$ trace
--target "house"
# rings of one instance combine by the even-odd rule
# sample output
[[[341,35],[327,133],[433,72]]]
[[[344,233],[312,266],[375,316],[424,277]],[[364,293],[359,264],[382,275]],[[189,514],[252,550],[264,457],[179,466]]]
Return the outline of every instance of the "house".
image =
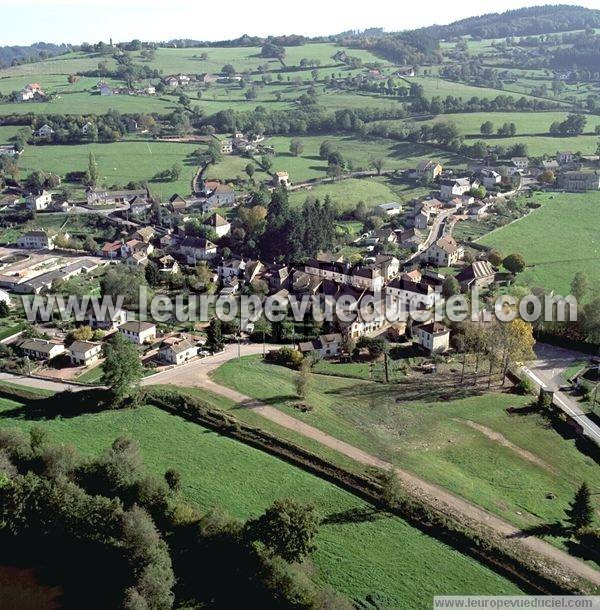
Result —
[[[241,278],[245,272],[246,262],[242,259],[238,259],[232,258],[223,260],[218,264],[217,269],[218,279],[224,283],[229,285],[235,279]]]
[[[25,233],[17,239],[17,247],[36,250],[43,249],[52,250],[54,247],[55,236],[50,236],[45,230],[33,230]]]
[[[223,217],[219,214],[215,212],[203,223],[206,225],[211,226],[218,237],[222,237],[228,234],[231,228],[231,224]]]
[[[156,232],[152,227],[147,226],[139,229],[132,235],[132,238],[146,243],[149,243],[151,239],[155,236]]]
[[[572,152],[568,151],[563,152],[556,152],[556,159],[559,165],[567,165],[573,163],[575,156]]]
[[[528,157],[512,157],[510,160],[514,167],[520,172],[526,173],[529,168],[529,161]]]
[[[475,261],[475,262],[466,267],[457,274],[456,278],[464,289],[469,289],[475,287],[481,288],[489,285],[495,281],[495,272],[491,264],[486,261]]]
[[[164,341],[158,353],[159,359],[170,364],[179,365],[197,356],[199,348],[186,338],[171,338]]]
[[[187,200],[175,193],[170,199],[168,205],[171,210],[175,212],[181,212],[186,210],[189,204]]]
[[[169,76],[164,79],[165,84],[169,87],[171,88],[175,88],[179,86],[179,80],[177,77],[173,76]]]
[[[178,253],[185,257],[188,264],[195,264],[199,261],[204,260],[209,260],[213,258],[217,255],[217,247],[215,244],[204,238],[187,237],[179,244]]]
[[[491,202],[481,202],[479,203],[474,203],[467,208],[466,213],[469,219],[480,221],[484,217],[486,216],[487,212],[491,206]]]
[[[416,336],[417,344],[431,354],[440,354],[449,350],[449,343],[450,333],[449,329],[439,322],[431,322],[431,323],[420,325],[412,329],[415,336]]]
[[[18,348],[28,357],[37,360],[49,360],[65,352],[65,347],[63,344],[46,340],[35,338],[22,340],[17,344]]]
[[[394,230],[390,228],[383,228],[375,231],[374,235],[376,242],[382,244],[386,243],[391,244],[396,244],[398,240],[397,236]]]
[[[40,194],[30,193],[26,198],[26,205],[27,209],[35,211],[39,211],[47,209],[51,205],[52,201],[52,194],[44,189]]]
[[[375,257],[372,266],[377,267],[380,271],[385,281],[388,281],[394,277],[399,273],[400,263],[399,259],[392,255],[386,254],[380,254]]]
[[[143,321],[129,321],[119,327],[118,331],[126,337],[130,341],[138,345],[142,345],[150,342],[156,339],[157,333],[156,325],[152,323]]]
[[[468,192],[471,188],[471,181],[467,178],[457,178],[459,179],[445,180],[441,181],[440,196],[444,201],[448,201],[458,196],[460,196]]]
[[[397,233],[398,241],[401,248],[416,252],[420,250],[425,239],[425,237],[419,229],[414,228],[401,231]]]
[[[101,256],[108,259],[113,260],[119,258],[121,254],[121,249],[122,245],[123,245],[121,241],[115,241],[113,242],[106,242],[102,247],[101,252]]]
[[[433,181],[442,173],[443,169],[442,165],[435,161],[429,160],[422,160],[417,166],[414,172],[415,178],[419,180],[425,180],[429,182]]]
[[[402,212],[402,207],[400,203],[393,202],[389,203],[380,204],[375,208],[375,212],[383,216],[396,216]]]
[[[556,172],[558,171],[560,166],[557,160],[551,159],[553,160],[542,160],[540,164],[540,168],[542,172],[545,171],[549,171]]]
[[[124,258],[124,263],[129,267],[143,267],[147,265],[149,261],[148,260],[148,256],[143,252],[136,252]]]
[[[147,196],[146,189],[113,191],[91,188],[86,191],[87,204],[91,206],[127,205],[137,197],[144,198]]]
[[[8,156],[13,157],[18,156],[23,153],[21,152],[23,151],[19,151],[12,145],[0,145],[0,157],[4,156]]]
[[[223,139],[225,140],[220,140],[220,146],[221,154],[231,154],[233,151],[233,141],[230,139]]]
[[[448,235],[439,239],[430,246],[421,256],[422,260],[440,267],[445,267],[450,266],[461,260],[464,255],[464,249],[456,241],[452,236]]]
[[[569,191],[581,191],[600,190],[600,172],[596,171],[566,171],[558,175],[558,184],[559,188]]]
[[[43,138],[47,138],[51,137],[54,133],[54,131],[51,126],[47,125],[49,124],[44,124],[35,132],[37,137]]]
[[[145,242],[134,239],[131,239],[121,245],[120,253],[122,258],[126,258],[134,254],[140,253],[147,256],[151,254],[154,250],[154,246],[150,243]]]
[[[413,220],[413,224],[414,228],[419,229],[427,229],[430,220],[430,216],[427,210],[424,209],[414,215]]]
[[[416,310],[429,310],[435,306],[443,298],[439,289],[439,285],[428,282],[424,277],[419,281],[414,280],[404,276],[400,276],[390,281],[385,287],[385,293],[390,305],[399,312],[403,311],[408,312],[410,307]]]
[[[156,261],[159,267],[159,272],[166,274],[175,274],[179,273],[179,265],[173,257],[169,255],[165,255]]]
[[[230,206],[235,205],[235,191],[231,186],[215,181],[206,181],[204,187],[203,192],[206,196],[206,200],[203,207],[207,210],[217,207]]]
[[[273,185],[276,187],[283,186],[287,188],[290,186],[289,174],[285,171],[276,171],[273,177]]]
[[[155,95],[156,93],[156,89],[154,85],[147,85],[149,86],[145,87],[144,92],[148,95]]]
[[[22,101],[28,101],[45,97],[45,92],[38,83],[31,83],[24,87],[24,89],[19,92],[18,97]]]
[[[70,345],[69,350],[70,359],[72,364],[82,366],[87,366],[97,361],[100,357],[102,349],[102,345],[99,343],[84,341],[75,341]]]
[[[90,307],[86,315],[87,324],[93,329],[98,329],[106,331],[113,331],[126,322],[126,313],[124,310],[115,308],[107,308],[103,310],[99,306],[97,312],[94,307]]]
[[[341,333],[333,333],[329,334],[320,335],[315,341],[303,342],[299,344],[299,349],[304,355],[309,354],[312,352],[316,352],[323,358],[330,358],[340,356],[342,352],[343,338]]]
[[[130,213],[134,216],[144,216],[150,207],[150,203],[144,198],[138,197],[140,196],[135,196],[129,203],[129,209]]]
[[[480,172],[481,181],[483,185],[486,189],[490,189],[495,187],[500,184],[502,179],[501,175],[497,172],[493,170],[489,169],[485,169]]]

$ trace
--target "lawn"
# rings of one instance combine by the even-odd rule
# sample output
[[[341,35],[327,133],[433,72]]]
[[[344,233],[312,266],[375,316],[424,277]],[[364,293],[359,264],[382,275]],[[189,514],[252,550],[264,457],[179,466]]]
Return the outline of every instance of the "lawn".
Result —
[[[175,191],[185,196],[191,192],[191,180],[197,168],[196,164],[188,156],[199,146],[195,144],[165,142],[123,141],[112,143],[100,144],[27,146],[20,159],[21,172],[25,174],[36,169],[53,172],[63,177],[69,171],[82,171],[87,169],[89,153],[93,152],[99,167],[101,181],[107,185],[124,185],[131,181],[139,181],[150,180],[157,172],[170,168],[175,164],[180,164],[182,168],[179,180],[171,183],[151,183],[150,188],[153,194],[160,196],[161,200],[167,200]]]
[[[510,406],[525,406],[531,398],[508,394],[490,393],[478,396],[468,395],[453,383],[442,383],[435,377],[389,385],[321,375],[314,376],[307,401],[314,409],[303,414],[292,406],[297,402],[294,384],[296,373],[286,368],[264,363],[256,356],[224,364],[214,374],[215,380],[248,395],[262,399],[299,419],[382,458],[413,471],[426,479],[439,484],[522,527],[561,520],[577,486],[585,479],[593,488],[600,487],[600,470],[592,459],[579,452],[573,440],[564,440],[558,433],[544,425],[539,415],[509,416],[504,409]],[[495,433],[501,435],[511,446],[490,437]],[[519,449],[528,450],[534,457],[524,457]],[[549,492],[556,496],[551,501],[545,497]],[[595,499],[596,504],[600,509],[600,499]]]
[[[55,440],[73,445],[86,455],[94,455],[106,448],[118,435],[127,435],[139,441],[144,459],[152,473],[160,475],[169,467],[177,468],[182,474],[184,496],[204,508],[220,507],[236,518],[245,519],[257,515],[277,498],[289,496],[314,504],[319,512],[329,523],[323,524],[318,535],[311,574],[317,583],[330,586],[353,598],[365,608],[390,607],[401,609],[430,608],[433,594],[519,594],[517,587],[481,565],[414,529],[398,518],[378,515],[360,522],[349,522],[345,516],[369,509],[364,502],[332,485],[266,454],[149,406],[134,410],[114,411],[36,422],[48,430]],[[2,398],[0,405],[3,426],[29,427],[35,423],[26,419],[26,407]],[[223,399],[213,398],[219,406],[228,407]]]
[[[511,252],[520,252],[524,257],[528,266],[521,276],[530,285],[540,285],[548,289],[552,289],[563,296],[568,294],[571,281],[576,272],[583,271],[588,274],[591,286],[600,287],[600,192],[582,194],[560,193],[537,194],[536,200],[544,205],[518,221],[497,230],[478,240],[481,244],[498,249],[507,254]]]

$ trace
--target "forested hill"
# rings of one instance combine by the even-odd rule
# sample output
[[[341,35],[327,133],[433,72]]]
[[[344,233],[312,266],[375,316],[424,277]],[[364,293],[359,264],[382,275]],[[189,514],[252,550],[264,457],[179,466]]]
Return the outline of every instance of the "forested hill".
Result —
[[[69,47],[64,44],[59,45],[48,43],[41,42],[26,46],[0,46],[0,68],[10,66],[16,63],[27,63],[44,59],[53,56],[62,54],[68,51]]]
[[[430,26],[416,31],[426,32],[440,39],[445,39],[468,35],[478,38],[500,38],[510,36],[527,36],[539,34],[600,27],[600,10],[591,9],[572,5],[546,5],[548,6],[531,7],[513,10],[502,13],[494,13],[468,18],[443,26]]]

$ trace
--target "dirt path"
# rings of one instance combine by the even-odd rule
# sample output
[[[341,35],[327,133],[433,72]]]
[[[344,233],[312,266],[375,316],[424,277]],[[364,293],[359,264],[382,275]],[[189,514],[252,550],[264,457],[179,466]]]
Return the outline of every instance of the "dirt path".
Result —
[[[557,474],[557,470],[530,452],[514,444],[501,434],[485,426],[469,420],[455,419],[454,421],[463,423],[486,436],[489,439],[502,446],[508,448],[524,459],[534,464],[555,474]]]

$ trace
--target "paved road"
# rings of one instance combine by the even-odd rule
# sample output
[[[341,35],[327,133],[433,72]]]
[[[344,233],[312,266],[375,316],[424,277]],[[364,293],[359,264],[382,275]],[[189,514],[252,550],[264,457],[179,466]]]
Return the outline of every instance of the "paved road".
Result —
[[[455,209],[446,210],[437,215],[434,220],[426,240],[422,245],[421,249],[411,255],[406,261],[406,263],[415,259],[418,259],[421,255],[424,252],[443,235],[444,226],[448,218],[455,213]]]
[[[362,464],[385,469],[393,469],[406,487],[412,489],[416,494],[428,496],[435,503],[449,506],[458,514],[484,524],[502,536],[513,538],[525,547],[569,569],[574,573],[600,586],[600,572],[557,548],[535,537],[522,535],[521,531],[509,523],[474,504],[449,492],[445,489],[422,479],[377,457],[278,410],[278,409],[216,383],[208,375],[225,362],[238,356],[238,346],[229,344],[221,354],[199,360],[147,377],[142,381],[142,385],[171,384],[182,386],[203,388],[234,401],[244,408],[251,409],[264,417],[277,424],[318,442]],[[36,380],[1,373],[0,378],[24,386],[58,390],[65,389],[70,385],[48,381]],[[263,348],[262,344],[244,344],[239,347],[241,355],[262,353]],[[73,389],[81,389],[74,385]]]
[[[560,374],[574,363],[584,360],[588,357],[584,354],[563,348],[542,343],[535,345],[536,360],[522,369],[534,383],[540,387],[553,391],[555,403],[566,413],[581,425],[586,436],[600,445],[600,427],[591,420],[584,412],[577,401],[564,392],[560,392],[559,388],[566,384]]]

